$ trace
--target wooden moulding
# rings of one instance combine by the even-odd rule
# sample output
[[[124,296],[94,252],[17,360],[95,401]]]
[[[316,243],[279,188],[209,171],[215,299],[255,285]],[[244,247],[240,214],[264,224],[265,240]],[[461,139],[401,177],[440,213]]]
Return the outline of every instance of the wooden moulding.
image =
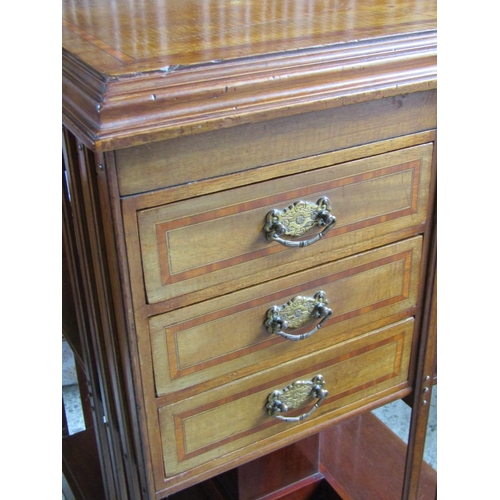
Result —
[[[403,94],[436,88],[437,36],[435,29],[407,35],[391,36],[309,49],[228,61],[214,61],[201,65],[169,67],[158,70],[109,77],[89,67],[67,51],[63,50],[63,123],[84,141],[87,146],[99,152],[127,147],[249,123]]]

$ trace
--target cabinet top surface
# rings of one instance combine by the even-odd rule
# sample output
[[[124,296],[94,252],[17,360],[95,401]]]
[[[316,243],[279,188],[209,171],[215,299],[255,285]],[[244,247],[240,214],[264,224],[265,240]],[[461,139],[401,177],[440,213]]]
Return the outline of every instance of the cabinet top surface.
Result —
[[[329,108],[367,100],[436,88],[437,55],[436,0],[63,0],[63,123],[91,148],[101,151],[126,147],[243,124]]]
[[[367,1],[343,0],[150,0],[63,0],[63,48],[100,73],[112,77],[160,70],[169,71],[183,67],[292,51],[381,37],[436,29],[436,0],[375,0]]]

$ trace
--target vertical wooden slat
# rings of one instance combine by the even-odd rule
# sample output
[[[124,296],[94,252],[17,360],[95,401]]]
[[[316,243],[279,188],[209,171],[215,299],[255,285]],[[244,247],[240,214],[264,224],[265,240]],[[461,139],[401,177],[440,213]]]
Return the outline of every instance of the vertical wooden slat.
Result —
[[[67,130],[63,130],[63,155],[64,163],[62,192],[63,224],[63,244],[68,262],[68,271],[74,302],[74,308],[81,346],[81,355],[91,390],[89,395],[94,413],[94,424],[97,446],[97,459],[99,460],[104,484],[106,499],[116,498],[116,492],[113,479],[113,473],[110,463],[110,449],[105,438],[106,434],[102,420],[97,416],[102,415],[102,406],[100,398],[96,362],[90,336],[90,319],[87,313],[87,293],[85,289],[81,264],[81,260],[84,250],[81,243],[81,236],[83,220],[79,217],[81,196],[78,179],[78,165],[77,144],[75,139]]]
[[[98,183],[102,204],[105,209],[104,219],[106,223],[104,232],[107,247],[115,250],[107,254],[117,326],[117,353],[122,361],[122,373],[126,390],[123,396],[123,404],[127,404],[130,409],[128,416],[131,429],[130,441],[135,451],[134,461],[130,463],[138,473],[142,492],[145,496],[149,485],[149,495],[154,496],[154,482],[152,472],[147,465],[148,433],[144,418],[140,419],[138,413],[144,408],[142,389],[142,379],[144,372],[139,365],[139,360],[133,301],[131,295],[128,257],[126,249],[124,224],[116,170],[114,152],[97,155],[105,169],[99,170]]]
[[[75,266],[79,274],[80,289],[75,296],[81,309],[80,318],[82,322],[86,356],[85,364],[90,373],[91,390],[95,412],[94,419],[102,467],[108,498],[133,499],[140,498],[137,485],[136,472],[124,465],[126,453],[123,448],[120,433],[122,429],[121,410],[116,404],[115,395],[120,393],[117,371],[111,352],[112,334],[114,328],[109,297],[106,265],[103,258],[102,229],[99,222],[100,208],[97,194],[93,155],[84,146],[79,147],[74,137],[65,130],[64,137],[65,160],[68,176],[69,197],[65,200],[68,238],[73,237],[74,241]]]
[[[80,169],[84,199],[84,207],[87,217],[87,235],[89,247],[89,264],[92,269],[94,309],[96,319],[95,332],[98,336],[95,343],[101,368],[101,382],[105,412],[103,416],[111,446],[115,450],[111,456],[116,483],[118,484],[120,500],[140,498],[136,467],[131,464],[132,453],[128,437],[130,427],[122,396],[123,392],[122,369],[120,359],[116,352],[115,333],[117,328],[114,306],[112,300],[109,279],[110,270],[107,265],[104,229],[104,221],[107,215],[106,205],[102,205],[97,182],[95,155],[84,147],[80,153]],[[113,244],[108,250],[115,249]]]
[[[423,317],[422,333],[418,358],[420,362],[417,368],[416,378],[414,388],[411,419],[406,461],[406,470],[402,498],[412,500],[419,499],[418,491],[425,444],[433,382],[437,329],[431,327],[431,320],[433,304],[433,297],[436,292],[437,285],[436,280],[437,240],[435,229],[431,235],[432,240],[428,265],[428,279],[426,285],[426,290]]]

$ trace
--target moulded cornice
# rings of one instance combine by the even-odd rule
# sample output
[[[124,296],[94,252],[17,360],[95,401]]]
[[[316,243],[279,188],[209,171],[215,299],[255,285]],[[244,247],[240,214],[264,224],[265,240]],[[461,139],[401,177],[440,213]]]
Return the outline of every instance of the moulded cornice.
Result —
[[[94,70],[63,49],[63,123],[89,147],[97,151],[117,149],[227,127],[401,94],[432,89],[437,87],[437,34],[435,29],[403,36],[393,36],[297,51],[284,52],[252,58],[217,61],[197,66],[166,67],[160,70],[109,77]]]

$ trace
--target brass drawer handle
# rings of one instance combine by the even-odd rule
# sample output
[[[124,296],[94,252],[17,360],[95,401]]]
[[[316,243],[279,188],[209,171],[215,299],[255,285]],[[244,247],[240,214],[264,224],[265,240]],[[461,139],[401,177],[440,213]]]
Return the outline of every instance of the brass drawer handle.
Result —
[[[336,220],[335,216],[331,214],[331,208],[330,203],[327,197],[322,197],[315,204],[310,202],[298,201],[283,210],[274,209],[267,214],[264,229],[266,236],[269,241],[276,241],[287,247],[305,247],[310,245],[321,239],[335,224]],[[294,238],[301,237],[306,231],[315,226],[324,227],[323,231],[318,234],[314,237],[308,240],[294,241],[281,238],[282,235]]]
[[[299,422],[310,416],[319,406],[324,399],[328,396],[328,391],[324,388],[325,382],[322,375],[318,374],[310,381],[296,381],[281,390],[276,390],[269,394],[266,405],[267,413],[276,418],[288,422]],[[308,412],[296,417],[287,417],[281,415],[289,410],[298,408],[312,397],[319,399]]]
[[[319,291],[312,297],[308,297],[296,296],[284,305],[280,306],[274,305],[267,310],[266,319],[264,324],[269,334],[277,334],[289,340],[302,340],[309,337],[322,327],[325,322],[332,314],[332,310],[327,307],[328,302],[324,291]],[[303,326],[312,319],[318,319],[323,318],[312,330],[305,334],[295,335],[284,332],[287,328],[297,329]]]

